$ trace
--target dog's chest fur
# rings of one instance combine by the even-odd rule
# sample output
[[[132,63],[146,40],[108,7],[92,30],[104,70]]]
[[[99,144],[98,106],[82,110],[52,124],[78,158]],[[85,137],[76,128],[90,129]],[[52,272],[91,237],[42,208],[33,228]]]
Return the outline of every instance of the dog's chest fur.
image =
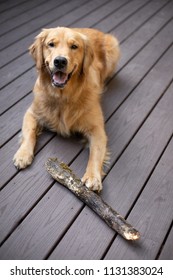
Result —
[[[77,115],[75,111],[75,105],[71,104],[64,98],[58,97],[60,98],[50,98],[42,99],[41,102],[37,103],[37,109],[33,111],[35,111],[37,118],[38,121],[40,125],[47,128],[52,131],[59,133],[65,136],[69,136],[71,132],[72,131],[77,118]]]

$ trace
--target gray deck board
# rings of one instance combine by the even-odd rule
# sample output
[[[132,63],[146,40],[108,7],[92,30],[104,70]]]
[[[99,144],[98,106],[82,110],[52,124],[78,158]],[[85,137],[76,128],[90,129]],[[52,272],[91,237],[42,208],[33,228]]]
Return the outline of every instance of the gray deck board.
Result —
[[[4,23],[1,24],[1,29],[2,27],[0,34],[1,36],[7,34],[5,33],[9,32],[9,34],[14,33],[14,29],[18,28],[16,27],[23,28],[21,27],[25,24],[27,24],[34,19],[44,15],[45,14],[50,10],[55,9],[58,5],[58,7],[66,1],[61,0],[61,1],[54,0],[50,0],[49,3],[49,10],[46,1],[40,0],[36,0],[38,1],[32,1],[32,3],[28,3],[28,2],[25,3],[25,7],[26,11],[20,14],[19,13],[18,7],[16,10],[17,15],[18,15],[16,19],[12,21],[11,18],[7,18],[10,19]],[[27,5],[30,9],[28,11],[27,7]]]
[[[159,259],[162,260],[173,260],[173,242],[172,244],[173,236],[173,228],[172,228],[169,234],[165,244],[164,243],[164,248],[163,246],[160,256],[159,254]]]
[[[158,164],[155,169],[147,184],[141,194],[137,202],[133,208],[129,216],[129,221],[133,223],[136,222],[136,225],[141,232],[142,236],[141,241],[126,247],[124,242],[117,237],[111,247],[105,259],[154,259],[157,255],[157,253],[160,247],[160,241],[163,240],[169,228],[172,221],[172,210],[173,210],[171,202],[173,198],[172,187],[172,182],[173,178],[172,173],[172,162],[171,153],[172,155],[173,142],[171,141],[163,156]],[[160,110],[164,116],[169,106],[168,102],[169,103],[172,99],[172,86],[166,95],[165,94],[165,99],[161,100],[161,105],[166,105],[164,109],[157,107],[160,114]],[[160,131],[160,135],[162,129],[166,127],[166,123],[162,124],[162,126],[159,122]],[[167,122],[171,121],[171,115]],[[162,141],[154,140],[156,146],[156,141],[160,142]],[[121,250],[119,251],[120,246]]]
[[[10,30],[16,28],[14,27],[18,26],[19,18],[21,19],[21,24],[23,23],[22,20],[23,15],[25,15],[26,18],[30,12],[31,11],[35,11],[33,10],[42,3],[42,4],[46,1],[44,0],[36,0],[38,1],[31,0],[29,4],[28,1],[27,1],[16,7],[9,9],[5,12],[4,11],[1,15],[0,21],[2,29],[1,28],[0,35],[1,35]],[[13,18],[13,22],[12,20]],[[15,18],[16,17],[18,18]]]
[[[172,202],[173,198],[172,181],[173,118],[172,114],[173,98],[172,92],[173,78],[172,74],[173,56],[173,41],[172,37],[173,21],[173,0],[154,0],[150,1],[134,0],[110,1],[106,0],[82,1],[46,1],[42,0],[36,1],[10,0],[0,4],[2,29],[0,35],[1,45],[0,64],[0,89],[0,127],[1,131],[0,142],[1,147],[0,154],[0,259],[173,259],[172,250]],[[56,156],[70,164],[79,177],[83,175],[88,159],[88,150],[75,138],[65,139],[45,130],[38,140],[33,164],[25,170],[19,172],[13,167],[12,159],[17,148],[24,112],[30,104],[33,97],[31,93],[35,81],[36,73],[33,60],[28,54],[27,49],[42,27],[52,27],[60,25],[98,28],[105,32],[110,32],[116,35],[120,41],[122,54],[117,73],[109,82],[103,97],[102,103],[111,154],[110,165],[106,169],[108,175],[104,176],[102,198],[128,219],[141,233],[141,241],[130,243],[125,241],[114,232],[87,207],[68,191],[59,184],[54,182],[45,170],[44,163],[48,157]]]
[[[0,13],[4,13],[6,10],[13,9],[13,8],[18,6],[26,2],[26,0],[14,0],[16,1],[9,0],[11,1],[6,2],[8,1],[4,1],[2,4],[1,2]]]
[[[62,17],[63,15],[66,16],[67,11],[70,11],[70,7],[68,2],[66,2],[61,6],[57,8],[59,9],[55,9],[55,7],[52,7],[51,11],[49,11],[48,10],[46,20],[47,18],[47,23],[45,21],[45,15],[40,16],[25,24],[20,26],[16,29],[16,32],[10,31],[6,34],[1,37],[2,42],[1,45],[0,50],[2,50],[7,46],[14,43],[24,37],[25,37],[35,31],[42,27],[44,24],[49,24],[54,20],[61,16]],[[74,0],[73,2],[74,8],[77,8],[79,4],[79,0]],[[58,14],[57,12],[58,10]]]

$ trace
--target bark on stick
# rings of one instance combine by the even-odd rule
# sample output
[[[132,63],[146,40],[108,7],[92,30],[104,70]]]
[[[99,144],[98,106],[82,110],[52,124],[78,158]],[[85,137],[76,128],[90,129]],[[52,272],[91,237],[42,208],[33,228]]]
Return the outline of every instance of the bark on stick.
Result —
[[[140,233],[133,227],[118,213],[102,200],[102,198],[94,192],[88,189],[82,182],[73,172],[67,165],[55,158],[49,158],[45,165],[47,170],[51,175],[54,179],[66,187],[78,197],[82,201],[87,205],[95,212],[114,230],[126,239],[129,240],[136,240],[140,238]]]

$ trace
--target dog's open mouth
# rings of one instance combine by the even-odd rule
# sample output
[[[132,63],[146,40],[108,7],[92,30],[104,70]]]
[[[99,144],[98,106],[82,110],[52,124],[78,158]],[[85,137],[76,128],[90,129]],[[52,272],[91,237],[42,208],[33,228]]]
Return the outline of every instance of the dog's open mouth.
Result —
[[[63,88],[67,83],[71,77],[73,71],[69,74],[59,71],[58,71],[52,74],[52,84],[57,87]]]
[[[54,72],[50,75],[52,75],[52,85],[56,87],[63,88],[67,83],[70,79],[74,71],[75,71],[76,65],[75,65],[72,71],[73,72],[67,73],[66,73],[62,71],[58,70]]]

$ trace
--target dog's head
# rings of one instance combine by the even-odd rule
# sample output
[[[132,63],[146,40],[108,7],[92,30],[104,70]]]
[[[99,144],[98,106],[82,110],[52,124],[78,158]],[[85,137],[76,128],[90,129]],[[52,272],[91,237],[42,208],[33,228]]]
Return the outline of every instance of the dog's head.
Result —
[[[78,75],[85,74],[88,70],[93,58],[93,54],[88,37],[78,32],[73,29],[62,27],[57,28],[45,29],[37,36],[35,41],[33,45],[31,45],[29,49],[36,63],[36,66],[39,71],[46,69],[48,73],[51,77],[52,85],[55,87],[64,88],[70,79],[76,74]]]

